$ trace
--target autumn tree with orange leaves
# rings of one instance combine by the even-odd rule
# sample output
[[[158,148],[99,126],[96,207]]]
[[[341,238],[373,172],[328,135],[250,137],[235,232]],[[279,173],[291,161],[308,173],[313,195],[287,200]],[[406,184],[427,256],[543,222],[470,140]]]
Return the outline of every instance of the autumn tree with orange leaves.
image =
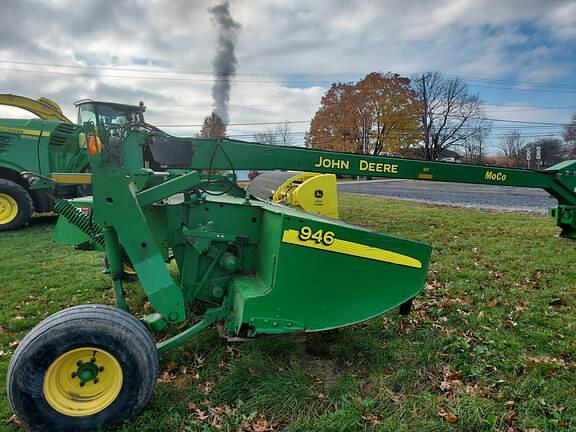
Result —
[[[334,83],[321,100],[321,105],[311,121],[311,127],[305,138],[306,146],[312,148],[377,155],[387,153],[394,153],[417,142],[420,137],[418,126],[418,109],[419,103],[415,93],[411,88],[409,79],[393,73],[371,73],[357,83]]]
[[[202,127],[199,136],[202,138],[222,138],[226,136],[226,126],[223,121],[219,115],[213,112],[210,116],[208,116],[204,119]]]

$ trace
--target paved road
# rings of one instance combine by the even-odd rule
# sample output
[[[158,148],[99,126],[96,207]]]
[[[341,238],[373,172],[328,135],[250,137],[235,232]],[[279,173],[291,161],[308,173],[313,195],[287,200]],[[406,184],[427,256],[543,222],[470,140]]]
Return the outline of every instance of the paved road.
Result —
[[[377,180],[373,181],[347,182],[339,183],[338,188],[340,192],[358,193],[444,205],[451,205],[484,209],[509,210],[546,213],[548,207],[557,206],[557,201],[541,189],[495,186],[459,184],[455,183],[433,182],[406,180]]]

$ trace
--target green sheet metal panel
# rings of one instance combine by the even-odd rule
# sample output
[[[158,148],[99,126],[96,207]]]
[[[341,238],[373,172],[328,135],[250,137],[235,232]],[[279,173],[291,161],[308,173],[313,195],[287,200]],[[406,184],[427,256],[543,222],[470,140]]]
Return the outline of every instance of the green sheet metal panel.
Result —
[[[432,247],[426,244],[405,240],[371,231],[289,210],[284,211],[265,205],[257,261],[257,274],[238,277],[232,282],[234,327],[237,333],[244,323],[252,334],[279,333],[295,330],[317,331],[349,325],[372,318],[398,306],[416,295],[423,287]]]

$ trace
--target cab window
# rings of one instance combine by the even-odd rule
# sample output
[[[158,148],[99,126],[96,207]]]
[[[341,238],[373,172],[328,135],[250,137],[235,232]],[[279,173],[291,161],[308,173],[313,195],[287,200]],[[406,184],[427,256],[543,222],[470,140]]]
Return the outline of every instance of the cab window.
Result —
[[[94,104],[84,104],[79,107],[78,122],[79,125],[82,125],[87,122],[92,122],[95,126],[97,125],[95,108]]]

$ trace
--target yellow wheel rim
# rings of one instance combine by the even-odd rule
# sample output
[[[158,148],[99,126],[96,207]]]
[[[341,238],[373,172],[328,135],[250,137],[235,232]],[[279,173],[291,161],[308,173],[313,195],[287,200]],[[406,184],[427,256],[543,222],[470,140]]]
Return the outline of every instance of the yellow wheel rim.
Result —
[[[16,201],[9,195],[0,192],[0,224],[6,224],[10,222],[15,219],[18,213],[18,205]]]
[[[116,399],[122,388],[123,378],[122,368],[114,356],[104,350],[97,348],[85,347],[68,351],[57,358],[49,367],[44,378],[43,387],[44,396],[49,405],[58,412],[70,416],[88,416],[104,410]]]

